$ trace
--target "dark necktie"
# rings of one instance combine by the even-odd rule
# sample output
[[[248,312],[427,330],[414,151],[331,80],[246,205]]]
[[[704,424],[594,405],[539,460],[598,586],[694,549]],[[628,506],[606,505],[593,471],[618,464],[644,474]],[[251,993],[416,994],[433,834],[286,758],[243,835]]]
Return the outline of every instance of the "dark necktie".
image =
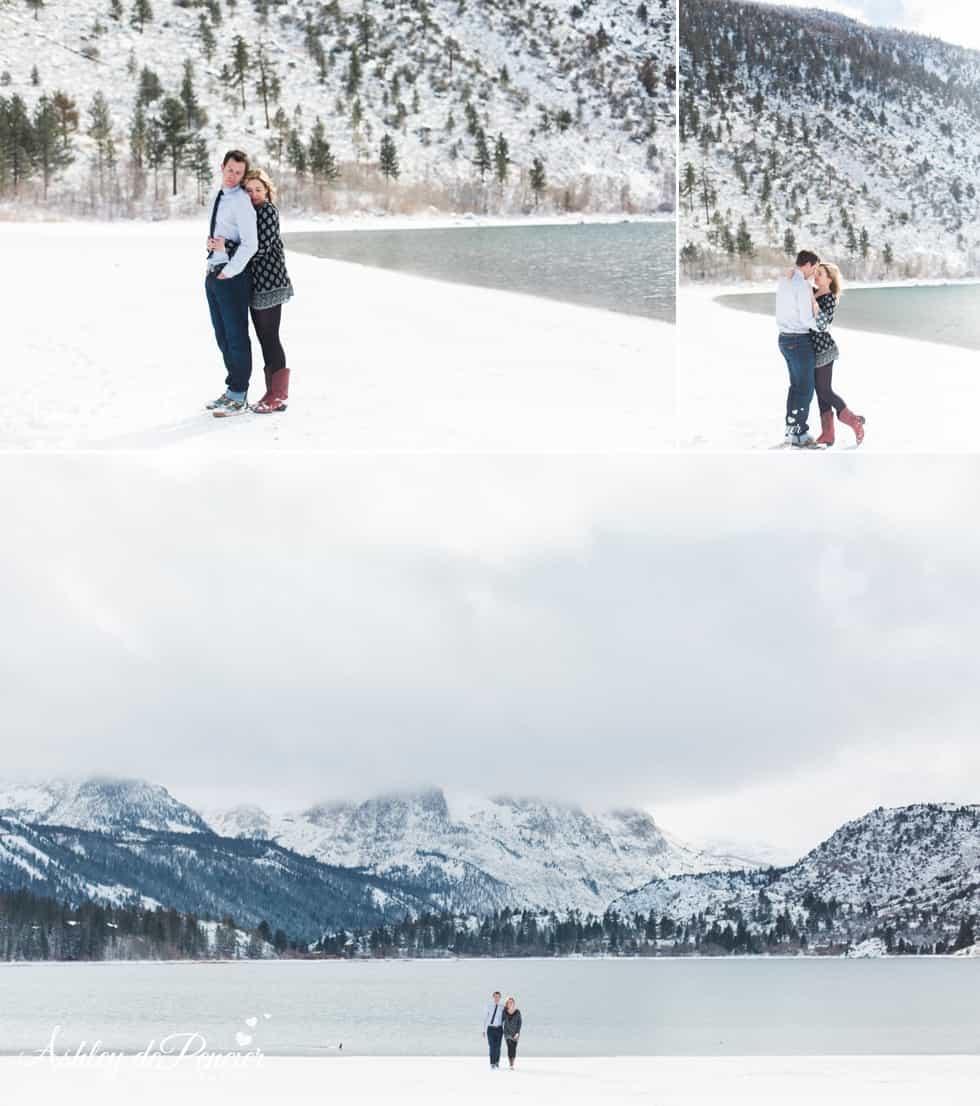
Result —
[[[217,213],[223,194],[223,189],[220,189],[215,199],[211,213],[209,237],[213,238],[215,233]],[[207,255],[209,259],[213,254],[214,250],[209,250]]]
[[[495,1026],[496,1015],[498,1008],[499,1004],[495,1004],[493,1014],[491,1020],[491,1026]]]

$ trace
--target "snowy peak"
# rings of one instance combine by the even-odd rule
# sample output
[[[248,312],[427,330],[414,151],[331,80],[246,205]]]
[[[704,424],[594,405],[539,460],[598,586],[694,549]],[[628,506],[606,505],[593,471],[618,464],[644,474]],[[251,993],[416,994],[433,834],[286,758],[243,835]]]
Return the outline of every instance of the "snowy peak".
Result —
[[[128,829],[141,829],[172,832],[209,832],[208,826],[194,810],[177,800],[163,787],[143,780],[106,777],[93,777],[80,781],[59,780],[41,783],[13,784],[0,783],[0,813],[13,815],[26,822],[68,826],[76,828],[106,832]]]
[[[439,893],[438,905],[483,912],[505,906],[601,912],[613,898],[660,875],[733,867],[729,859],[709,855],[668,839],[648,814],[633,809],[594,814],[578,806],[510,796],[484,798],[429,789],[413,793],[386,795],[359,802],[320,802],[301,812],[266,818],[251,814],[247,820],[233,811],[208,818],[216,832],[250,836],[250,826],[255,825],[279,844],[327,863],[399,878],[424,879]]]

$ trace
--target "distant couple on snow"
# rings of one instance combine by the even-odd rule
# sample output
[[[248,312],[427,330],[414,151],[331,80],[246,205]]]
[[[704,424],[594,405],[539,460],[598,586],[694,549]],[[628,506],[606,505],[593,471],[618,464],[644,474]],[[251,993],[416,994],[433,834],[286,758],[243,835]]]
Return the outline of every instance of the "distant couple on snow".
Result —
[[[207,248],[206,296],[216,340],[226,368],[225,391],[205,407],[219,418],[251,410],[262,415],[287,410],[289,373],[279,334],[282,306],[294,293],[286,268],[273,183],[264,170],[250,167],[247,155],[238,149],[226,152],[221,167],[222,183],[212,203]],[[266,391],[258,403],[249,408],[247,397],[252,368],[252,353],[248,327],[250,314],[263,354]]]
[[[514,1070],[519,1036],[522,1028],[522,1016],[513,997],[508,997],[505,1003],[501,1001],[501,992],[494,991],[486,1008],[483,1020],[483,1035],[489,1047],[489,1058],[491,1070],[499,1069],[502,1041],[506,1041],[509,1069]]]
[[[787,365],[789,378],[784,435],[788,444],[798,447],[831,447],[835,440],[834,412],[841,422],[853,430],[857,446],[863,441],[865,418],[852,412],[832,387],[833,367],[840,353],[830,330],[842,293],[842,280],[839,268],[830,262],[822,262],[813,251],[803,250],[797,256],[794,269],[780,276],[777,284],[776,317],[779,333],[779,349]],[[815,440],[809,432],[808,421],[809,409],[816,390],[821,421],[821,434]]]

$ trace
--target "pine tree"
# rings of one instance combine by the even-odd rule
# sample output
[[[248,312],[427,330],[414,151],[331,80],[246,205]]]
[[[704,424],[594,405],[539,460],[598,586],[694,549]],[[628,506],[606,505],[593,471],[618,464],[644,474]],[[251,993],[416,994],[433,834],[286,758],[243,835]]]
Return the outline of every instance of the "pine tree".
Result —
[[[229,77],[232,84],[238,86],[240,91],[242,110],[246,109],[245,86],[249,74],[250,56],[247,44],[241,36],[237,36],[235,40],[232,61],[232,66]]]
[[[0,97],[0,184],[4,189],[11,184],[15,194],[21,183],[29,179],[33,170],[33,150],[34,138],[33,127],[23,99],[15,94],[8,102]]]
[[[351,48],[350,60],[345,78],[345,88],[348,96],[353,96],[359,88],[361,83],[362,69],[358,50],[356,46]]]
[[[862,227],[859,240],[859,246],[862,259],[867,259],[870,251],[870,239],[866,228]]]
[[[534,157],[530,171],[530,186],[534,195],[536,209],[547,186],[545,167],[543,160],[539,157]]]
[[[197,137],[193,142],[187,164],[193,174],[197,188],[198,203],[203,204],[205,200],[213,174],[213,167],[211,153],[206,140],[202,137]]]
[[[688,212],[693,214],[694,206],[694,199],[697,188],[697,176],[695,167],[690,161],[685,164],[683,177],[679,189],[681,198],[686,198],[688,202]]]
[[[45,6],[45,0],[26,0],[26,4],[33,11],[34,19],[38,19],[40,10]]]
[[[748,258],[754,255],[754,245],[744,217],[740,221],[736,239],[736,248],[740,257],[744,258]]]
[[[139,170],[143,168],[147,150],[148,125],[144,107],[138,100],[129,126],[129,138],[130,160],[134,169]]]
[[[145,157],[146,165],[153,170],[154,194],[154,200],[159,200],[159,171],[166,162],[167,152],[166,144],[163,140],[159,120],[154,117],[147,120],[146,127],[145,150]]]
[[[795,257],[797,250],[795,236],[791,228],[787,227],[784,235],[783,250],[788,256]]]
[[[275,155],[277,164],[281,165],[289,142],[290,130],[288,117],[280,105],[272,121],[275,133]]]
[[[325,133],[325,126],[318,116],[312,129],[308,150],[308,163],[312,176],[317,183],[326,182],[331,184],[339,178],[340,172]]]
[[[172,196],[178,195],[178,169],[183,163],[186,151],[193,137],[187,126],[186,109],[181,100],[175,97],[166,97],[163,102],[159,118],[160,137],[170,159],[172,175]]]
[[[108,13],[110,18],[116,22],[121,22],[124,13],[121,0],[110,0]]]
[[[157,74],[145,66],[140,72],[138,90],[138,103],[148,106],[163,95],[163,87]]]
[[[400,171],[395,143],[388,133],[384,134],[380,148],[380,169],[387,182],[400,176]]]
[[[102,92],[98,91],[94,95],[88,110],[89,116],[89,126],[86,133],[94,141],[96,152],[96,165],[100,181],[100,187],[104,186],[104,178],[105,170],[113,165],[115,160],[115,150],[113,137],[111,116],[107,100]]]
[[[199,17],[197,36],[201,44],[202,51],[206,59],[210,62],[214,55],[216,48],[216,39],[211,26],[205,14],[201,13]]]
[[[63,146],[68,148],[72,135],[78,130],[79,122],[79,114],[75,100],[62,91],[57,90],[52,97],[52,104],[58,116],[59,130]]]
[[[47,199],[49,184],[56,173],[71,163],[75,159],[70,147],[63,139],[59,114],[52,101],[42,96],[35,110],[33,123],[34,135],[34,161],[42,176],[44,191],[44,198]]]
[[[131,12],[130,25],[142,34],[146,23],[153,21],[153,13],[149,0],[134,0],[133,6]]]
[[[267,130],[272,128],[269,113],[269,103],[278,101],[281,89],[280,82],[273,63],[267,57],[264,49],[260,44],[256,65],[258,72],[257,90],[262,100]]]
[[[190,59],[185,59],[183,67],[183,75],[179,97],[185,111],[186,129],[191,132],[199,130],[207,124],[207,114],[200,105],[193,86],[193,67]]]
[[[299,178],[304,177],[307,167],[307,155],[305,146],[298,131],[294,128],[290,130],[289,137],[286,147],[287,162]]]
[[[504,136],[501,132],[497,137],[494,148],[494,159],[495,173],[498,181],[501,185],[506,181],[508,174],[508,168],[510,164],[509,153],[509,147]]]
[[[479,127],[476,137],[476,147],[472,163],[480,171],[481,181],[485,181],[486,173],[492,168],[492,161],[487,141],[486,135],[483,129]]]

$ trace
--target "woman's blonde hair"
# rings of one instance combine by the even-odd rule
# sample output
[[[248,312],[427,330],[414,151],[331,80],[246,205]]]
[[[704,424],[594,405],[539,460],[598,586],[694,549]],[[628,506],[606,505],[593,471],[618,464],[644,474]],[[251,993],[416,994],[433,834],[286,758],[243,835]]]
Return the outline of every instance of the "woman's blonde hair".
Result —
[[[262,168],[254,168],[247,171],[244,181],[246,183],[250,180],[257,180],[262,183],[267,193],[267,197],[270,202],[274,202],[275,198],[275,187],[269,175]]]
[[[823,269],[828,275],[830,282],[830,290],[836,297],[840,298],[843,290],[843,285],[841,273],[839,268],[836,264],[829,262],[820,262],[816,267]]]

